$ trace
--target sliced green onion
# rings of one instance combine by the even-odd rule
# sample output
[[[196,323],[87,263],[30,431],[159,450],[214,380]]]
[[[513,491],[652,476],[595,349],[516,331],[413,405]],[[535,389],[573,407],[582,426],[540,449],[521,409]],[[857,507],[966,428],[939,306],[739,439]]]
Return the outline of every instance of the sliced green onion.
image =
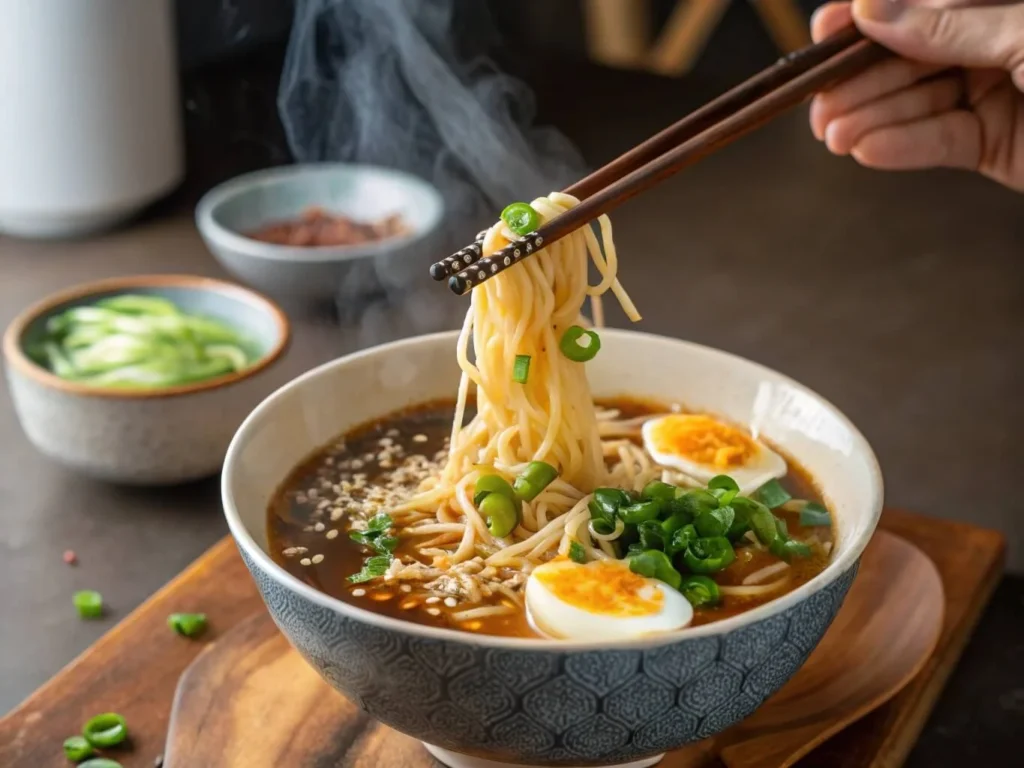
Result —
[[[394,524],[392,518],[386,513],[381,512],[377,514],[368,521],[367,526],[367,531],[374,532],[383,532],[392,528]]]
[[[710,607],[716,605],[720,600],[720,592],[717,584],[709,577],[702,575],[688,575],[682,579],[678,589],[687,599],[693,607]]]
[[[116,761],[103,757],[96,757],[79,764],[79,768],[123,768],[122,764]]]
[[[384,575],[390,566],[393,559],[392,554],[371,556],[365,560],[362,570],[348,577],[349,583],[362,583]]]
[[[806,503],[800,510],[799,519],[799,524],[803,527],[831,527],[831,517],[827,509],[822,505],[816,502],[811,501]]]
[[[625,492],[616,488],[602,488],[595,489],[593,496],[593,501],[605,514],[612,515],[616,514],[620,507],[630,504],[631,500]]]
[[[673,532],[665,549],[666,553],[671,556],[684,551],[689,547],[691,543],[697,540],[699,536],[695,528],[692,524],[688,524],[681,527]]]
[[[528,379],[531,359],[531,355],[517,355],[515,358],[512,377],[514,382],[521,384],[525,384]]]
[[[700,489],[694,489],[677,493],[676,498],[670,502],[670,508],[673,514],[688,514],[691,521],[695,519],[703,512],[715,509],[720,505],[718,499],[708,491]]]
[[[739,486],[732,478],[727,475],[717,475],[708,482],[708,489],[719,499],[719,503],[723,505],[729,504],[739,493]]]
[[[660,580],[673,588],[678,589],[682,579],[681,574],[676,570],[668,556],[664,552],[657,550],[645,550],[629,559],[630,570],[643,576]]]
[[[149,315],[178,315],[179,311],[176,305],[169,300],[162,297],[143,294],[122,294],[101,299],[96,302],[95,306],[123,313]]]
[[[782,560],[789,562],[793,557],[802,558],[811,556],[811,547],[803,542],[787,538],[780,538],[770,547],[770,551]]]
[[[689,544],[683,555],[687,567],[693,572],[699,574],[709,574],[723,570],[735,561],[735,551],[726,537],[715,537],[699,538]]]
[[[518,517],[516,507],[512,499],[499,493],[490,493],[480,502],[479,511],[484,518],[489,531],[494,537],[503,538],[509,535],[518,524]]]
[[[513,483],[513,489],[516,496],[523,501],[531,501],[558,477],[558,471],[554,466],[542,461],[531,461]]]
[[[65,755],[70,761],[78,763],[93,755],[94,751],[93,747],[85,737],[80,735],[75,735],[66,739],[63,744],[63,748]]]
[[[657,501],[642,501],[619,508],[619,516],[626,524],[639,524],[644,522],[657,520],[662,509],[662,504]]]
[[[702,512],[693,523],[700,537],[716,537],[725,536],[729,531],[735,519],[735,512],[731,506],[723,506],[718,508]]]
[[[677,495],[677,487],[664,482],[655,480],[648,483],[641,492],[641,498],[646,501],[660,501],[667,504],[674,500]]]
[[[755,498],[770,509],[775,509],[782,506],[792,498],[790,494],[784,489],[777,479],[772,479],[760,487],[754,494]]]
[[[768,508],[750,498],[750,502],[755,506],[750,513],[750,525],[760,543],[769,548],[779,537],[779,532],[776,518]]]
[[[174,613],[169,615],[167,621],[170,628],[178,634],[190,638],[196,637],[202,634],[207,628],[207,619],[206,614],[200,613]]]
[[[576,541],[572,541],[570,544],[568,555],[571,560],[582,565],[587,562],[586,554],[584,549],[580,542]]]
[[[665,537],[660,523],[656,520],[651,520],[640,523],[637,527],[640,542],[645,550],[663,550],[665,547]]]
[[[514,500],[516,499],[512,486],[501,476],[494,474],[482,475],[477,479],[474,488],[474,505],[478,508],[484,497],[491,493],[498,493]]]
[[[503,209],[500,217],[512,232],[523,237],[535,231],[540,223],[540,214],[528,204],[523,202],[515,202]]]
[[[125,718],[119,714],[110,712],[95,716],[86,722],[83,728],[83,735],[92,746],[102,748],[115,746],[125,741],[128,735]]]
[[[102,596],[98,591],[92,590],[82,590],[74,593],[73,598],[73,603],[81,618],[97,618],[103,616],[103,601]]]
[[[205,347],[205,354],[212,357],[221,357],[227,360],[233,370],[238,371],[244,370],[249,364],[249,359],[245,351],[240,346],[229,344],[211,344]]]
[[[560,340],[560,348],[564,356],[575,362],[586,362],[592,360],[600,350],[601,344],[600,338],[596,332],[574,325],[567,329]]]

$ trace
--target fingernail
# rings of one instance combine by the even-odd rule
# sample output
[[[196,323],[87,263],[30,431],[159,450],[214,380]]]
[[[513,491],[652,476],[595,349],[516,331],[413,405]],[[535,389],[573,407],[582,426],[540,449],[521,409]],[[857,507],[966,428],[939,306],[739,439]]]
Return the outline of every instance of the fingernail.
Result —
[[[892,22],[899,18],[905,8],[905,0],[854,0],[853,11],[855,17],[878,22]]]

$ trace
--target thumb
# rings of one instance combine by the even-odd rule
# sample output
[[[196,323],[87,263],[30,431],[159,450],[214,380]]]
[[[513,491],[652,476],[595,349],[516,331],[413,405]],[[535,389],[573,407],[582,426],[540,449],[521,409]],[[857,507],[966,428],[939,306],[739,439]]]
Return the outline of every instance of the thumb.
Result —
[[[1018,85],[1024,84],[1024,3],[985,7],[941,8],[910,4],[907,0],[854,0],[852,11],[855,22],[864,34],[904,57],[924,62],[968,67],[997,68],[1013,73]]]

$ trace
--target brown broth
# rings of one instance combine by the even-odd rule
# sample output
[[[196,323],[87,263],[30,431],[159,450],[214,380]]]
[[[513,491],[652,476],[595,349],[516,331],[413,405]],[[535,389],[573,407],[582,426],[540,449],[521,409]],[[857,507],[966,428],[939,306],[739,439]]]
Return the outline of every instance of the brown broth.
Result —
[[[334,598],[389,616],[431,626],[452,628],[502,636],[539,637],[522,611],[460,624],[451,614],[466,609],[468,605],[448,606],[442,601],[426,605],[424,591],[374,582],[351,584],[346,578],[360,570],[367,553],[347,535],[345,509],[332,503],[339,498],[340,483],[364,474],[367,488],[405,456],[416,455],[442,460],[455,411],[452,401],[425,403],[355,428],[333,444],[324,447],[296,468],[275,494],[268,511],[268,539],[273,559],[295,577]],[[717,607],[695,609],[694,626],[737,615],[779,597],[813,578],[825,568],[830,557],[817,547],[811,557],[792,561],[787,584],[768,596],[748,597],[726,595]],[[722,586],[738,586],[747,575],[779,561],[773,556],[752,546],[736,546],[737,561],[713,578]],[[808,473],[786,456],[789,472],[781,482],[794,498],[823,501]],[[624,418],[664,412],[669,409],[653,402],[630,398],[600,401],[602,406],[620,410]],[[776,509],[776,514],[785,518],[791,532],[800,531],[798,514]],[[834,541],[832,528],[820,527],[814,530],[822,543]],[[396,549],[396,555],[416,555],[407,540]],[[356,458],[355,468],[342,471],[338,465]],[[359,498],[359,491],[345,493]]]

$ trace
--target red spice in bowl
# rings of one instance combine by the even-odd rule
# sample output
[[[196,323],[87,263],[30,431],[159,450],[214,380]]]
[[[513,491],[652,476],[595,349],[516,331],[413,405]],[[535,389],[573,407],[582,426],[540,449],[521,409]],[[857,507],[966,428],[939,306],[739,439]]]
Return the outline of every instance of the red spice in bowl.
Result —
[[[409,233],[409,229],[399,214],[392,215],[376,222],[360,222],[341,215],[333,215],[320,208],[309,208],[299,219],[272,223],[248,234],[250,238],[264,242],[281,245],[310,247],[354,245],[387,239]]]

